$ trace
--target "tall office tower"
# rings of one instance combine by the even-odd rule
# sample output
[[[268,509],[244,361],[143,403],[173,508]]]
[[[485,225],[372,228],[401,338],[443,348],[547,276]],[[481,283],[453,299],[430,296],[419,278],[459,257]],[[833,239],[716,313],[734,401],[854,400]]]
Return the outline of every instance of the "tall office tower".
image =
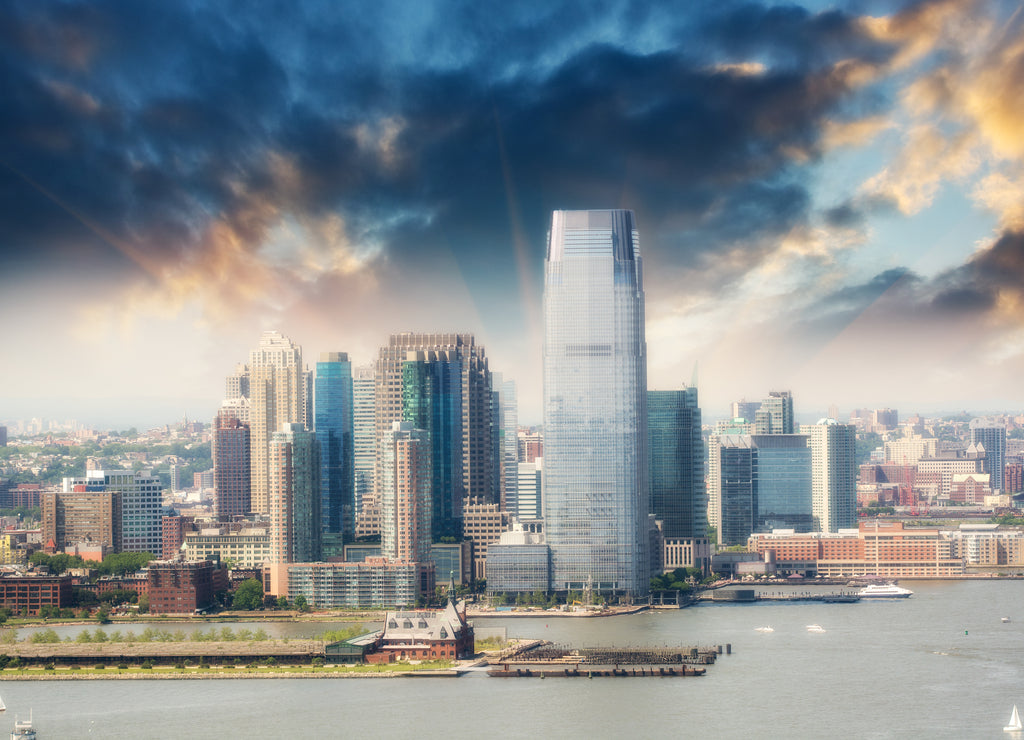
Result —
[[[408,351],[445,353],[449,361],[461,362],[462,430],[462,477],[460,494],[471,499],[497,503],[499,494],[498,473],[493,445],[493,397],[487,359],[483,347],[476,344],[473,335],[449,333],[431,334],[403,333],[390,336],[388,344],[380,349],[376,369],[376,391],[375,420],[378,438],[389,431],[393,422],[403,420],[402,370]]]
[[[63,492],[119,492],[121,500],[120,542],[116,546],[122,551],[160,553],[162,549],[162,490],[159,479],[149,471],[117,471],[87,470],[85,477],[63,478]]]
[[[314,432],[305,431],[303,423],[285,423],[272,436],[269,448],[269,469],[270,563],[314,562],[320,559],[322,535],[320,493],[320,464],[319,445]]]
[[[701,428],[701,413],[696,386],[675,391],[647,391],[647,402],[649,478],[651,502],[650,510],[662,523],[663,536],[667,538],[707,537],[707,499],[704,476],[704,446]]]
[[[716,438],[716,444],[711,448],[716,452],[715,465],[711,466],[716,479],[715,489],[718,499],[719,522],[717,528],[719,545],[730,546],[744,544],[755,527],[755,520],[758,509],[757,452],[749,435],[724,435]]]
[[[376,456],[375,391],[375,367],[371,364],[353,368],[353,431],[354,453],[354,495],[357,521],[364,505],[372,502],[374,492],[373,485]]]
[[[462,423],[461,362],[449,352],[409,351],[402,368],[403,420],[425,433],[431,456],[431,476],[428,494],[431,510],[431,535],[436,542],[445,537],[462,538]]]
[[[629,210],[554,211],[545,262],[543,379],[544,383],[544,514],[546,534],[551,553],[551,590],[558,591],[585,589],[640,596],[648,592],[650,575],[646,430],[646,351],[642,265],[634,214]]]
[[[394,422],[391,429],[381,437],[379,458],[381,462],[379,483],[382,494],[382,528],[381,552],[386,557],[425,563],[430,557],[432,509],[430,495],[432,482],[431,445],[426,430],[416,429],[411,422]]]
[[[498,408],[499,418],[497,427],[499,434],[500,480],[500,501],[503,509],[508,510],[507,500],[516,496],[518,485],[519,442],[518,435],[518,401],[515,381],[504,379],[501,373],[492,373],[492,384],[499,396]]]
[[[321,354],[316,366],[314,401],[315,434],[320,447],[321,521],[324,532],[351,536],[354,532],[354,493],[353,386],[352,369],[346,353],[327,352]]]
[[[792,395],[790,391],[771,391],[768,398],[764,399],[754,417],[756,434],[791,434],[795,433]]]
[[[800,426],[800,434],[808,435],[812,456],[812,511],[818,532],[832,532],[856,526],[856,459],[855,455],[856,427],[851,424],[841,424],[832,419],[822,419],[817,424]]]
[[[815,532],[812,510],[812,454],[806,435],[769,434],[751,436],[757,454],[757,507],[754,530],[758,532],[769,532],[777,528],[793,529],[798,532]]]
[[[517,496],[514,502],[510,502],[508,510],[509,515],[521,520],[541,518],[543,493],[542,482],[543,458],[539,457],[530,462],[522,462],[518,464]]]
[[[181,490],[180,483],[180,465],[177,463],[170,463],[169,466],[170,489],[172,493]]]
[[[237,364],[234,373],[226,377],[225,386],[225,399],[229,400],[243,397],[247,398],[250,394],[249,375],[249,369],[247,365],[243,364]]]
[[[1007,434],[1004,426],[991,424],[981,419],[973,419],[970,424],[971,443],[976,445],[980,443],[984,447],[985,455],[983,470],[990,475],[990,486],[993,491],[1005,492],[1006,442]]]
[[[258,348],[249,355],[252,511],[265,515],[269,510],[269,449],[271,437],[286,423],[306,423],[306,376],[303,370],[301,349],[289,339],[274,331],[263,332]]]
[[[733,419],[742,418],[748,421],[753,421],[756,413],[761,406],[761,401],[756,401],[752,402],[742,399],[739,401],[731,403],[731,416]]]
[[[307,368],[303,374],[303,379],[305,391],[304,407],[305,417],[303,421],[306,429],[312,431],[315,425],[314,414],[314,372]]]
[[[226,521],[232,517],[245,515],[251,512],[251,448],[250,427],[248,423],[248,400],[243,397],[225,401],[215,418],[213,425],[211,450],[214,464],[214,512],[218,519]]]

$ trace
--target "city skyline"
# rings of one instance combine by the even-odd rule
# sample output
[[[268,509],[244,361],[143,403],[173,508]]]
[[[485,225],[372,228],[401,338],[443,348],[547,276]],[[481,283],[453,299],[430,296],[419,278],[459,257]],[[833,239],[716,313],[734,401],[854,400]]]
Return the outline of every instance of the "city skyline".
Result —
[[[474,333],[495,371],[516,382],[522,423],[541,421],[541,291],[548,213],[559,208],[631,208],[644,228],[649,389],[677,390],[699,365],[698,385],[707,418],[721,417],[730,401],[791,389],[797,417],[829,408],[890,407],[912,412],[1016,410],[1024,359],[1024,147],[1018,134],[1024,73],[1023,16],[1012,2],[870,0],[837,4],[711,6],[681,11],[673,4],[544,7],[527,3],[489,11],[437,2],[410,10],[384,2],[356,20],[315,2],[263,13],[199,4],[142,11],[130,3],[5,5],[0,60],[11,90],[0,117],[0,188],[7,216],[0,224],[0,306],[7,317],[8,360],[0,370],[0,418],[77,417],[100,426],[146,426],[188,416],[210,422],[219,404],[223,379],[266,328],[290,336],[310,359],[323,351],[346,351],[355,366],[370,362],[390,334],[406,331]]]

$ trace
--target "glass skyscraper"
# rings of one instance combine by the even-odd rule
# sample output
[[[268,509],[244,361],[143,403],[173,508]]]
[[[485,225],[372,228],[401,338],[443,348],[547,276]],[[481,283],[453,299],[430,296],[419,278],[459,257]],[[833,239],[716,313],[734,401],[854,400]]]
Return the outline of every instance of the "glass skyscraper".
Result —
[[[667,391],[647,391],[649,468],[651,499],[650,511],[663,522],[662,529],[665,538],[705,537],[707,533],[707,498],[704,479],[704,448],[701,426],[701,415],[696,387],[688,387],[681,390]]]
[[[403,421],[411,423],[412,428],[425,431],[430,446],[432,470],[429,496],[431,504],[431,535],[434,541],[440,541],[442,537],[461,539],[462,531],[461,520],[458,516],[461,509],[462,484],[462,423],[461,362],[453,353],[426,351],[410,351],[402,369]]]
[[[750,438],[756,450],[757,464],[757,513],[754,531],[769,532],[777,528],[791,528],[798,532],[814,532],[814,520],[812,514],[812,454],[806,434],[774,434],[754,435]]]
[[[626,210],[554,211],[547,249],[544,301],[544,525],[551,554],[551,589],[557,592],[592,588],[595,592],[646,595],[650,575],[646,430],[646,354],[642,268],[634,213]]]
[[[990,475],[990,486],[993,491],[1004,492],[1005,484],[1006,430],[1005,426],[992,424],[980,419],[973,419],[970,424],[970,438],[972,444],[982,444],[985,450],[985,460],[983,466],[984,471]]]
[[[314,390],[314,415],[315,433],[320,449],[321,520],[324,532],[353,534],[354,528],[353,418],[353,385],[351,364],[346,353],[328,352],[321,354],[316,367]]]

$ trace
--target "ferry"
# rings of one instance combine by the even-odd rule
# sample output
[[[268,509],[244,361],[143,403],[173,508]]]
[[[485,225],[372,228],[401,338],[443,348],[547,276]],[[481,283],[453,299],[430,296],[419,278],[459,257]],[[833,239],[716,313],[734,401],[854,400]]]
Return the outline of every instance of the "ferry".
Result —
[[[909,590],[890,583],[882,585],[878,584],[870,584],[859,591],[857,595],[862,598],[907,598],[911,596],[913,592]]]

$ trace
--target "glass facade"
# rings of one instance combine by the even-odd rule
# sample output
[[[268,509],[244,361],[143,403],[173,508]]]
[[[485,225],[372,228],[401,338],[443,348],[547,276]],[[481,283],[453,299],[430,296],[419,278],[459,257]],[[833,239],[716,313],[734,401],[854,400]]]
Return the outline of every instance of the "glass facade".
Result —
[[[719,440],[719,464],[721,506],[719,544],[727,546],[745,544],[754,527],[755,516],[758,510],[757,451],[753,448],[750,435],[722,435]]]
[[[704,476],[704,446],[701,428],[701,414],[696,387],[673,391],[648,391],[647,399],[649,474],[651,497],[651,511],[663,524],[663,533],[666,538],[704,537],[707,533],[707,499]]]
[[[270,483],[269,490],[270,520],[270,550],[272,563],[305,562],[318,561],[321,556],[320,456],[318,443],[314,433],[306,431],[301,423],[282,424],[282,430],[273,434],[270,445]]]
[[[599,592],[644,595],[649,587],[648,497],[646,435],[646,352],[641,260],[634,214],[627,210],[554,211],[547,251],[544,300],[544,518],[551,559],[551,589],[559,592],[590,587]]]
[[[976,444],[980,443],[985,449],[983,470],[990,475],[990,486],[993,491],[1005,492],[1005,478],[1006,441],[1007,435],[1006,428],[1002,426],[989,426],[978,420],[972,420],[970,427],[971,443]]]
[[[758,508],[754,531],[767,532],[777,528],[791,528],[798,532],[814,532],[814,525],[812,513],[811,452],[806,435],[784,434],[753,435],[752,439],[757,454],[757,494]]]
[[[434,542],[443,537],[461,538],[462,533],[461,518],[457,518],[462,496],[462,423],[461,362],[457,359],[448,359],[447,353],[413,352],[414,359],[409,359],[402,366],[403,421],[411,423],[413,428],[425,430],[429,439],[432,469],[430,494],[431,502],[431,535]]]
[[[346,353],[323,353],[316,367],[314,398],[314,423],[316,436],[320,449],[321,520],[324,532],[353,534],[354,530],[353,417],[353,385],[351,365]]]

